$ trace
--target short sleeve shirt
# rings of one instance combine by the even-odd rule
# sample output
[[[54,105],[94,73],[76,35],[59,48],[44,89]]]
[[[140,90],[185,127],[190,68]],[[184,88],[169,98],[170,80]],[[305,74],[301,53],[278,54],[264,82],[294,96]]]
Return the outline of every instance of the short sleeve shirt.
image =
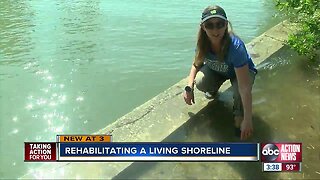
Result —
[[[204,64],[209,66],[209,68],[228,79],[234,78],[236,76],[234,68],[238,68],[248,64],[250,70],[257,72],[257,71],[253,62],[249,54],[246,49],[244,42],[239,38],[235,36],[231,36],[231,43],[228,52],[224,61],[222,62],[218,61],[218,59],[216,55],[212,52],[210,52],[206,55],[204,60]]]

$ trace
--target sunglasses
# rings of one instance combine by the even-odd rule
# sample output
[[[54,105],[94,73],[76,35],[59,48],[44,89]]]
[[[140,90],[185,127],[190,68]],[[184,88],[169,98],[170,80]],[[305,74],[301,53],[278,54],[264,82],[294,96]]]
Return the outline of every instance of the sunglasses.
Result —
[[[207,29],[208,29],[212,30],[216,28],[217,29],[223,29],[221,28],[225,27],[225,22],[224,21],[220,21],[216,23],[210,22],[204,23],[204,27]]]

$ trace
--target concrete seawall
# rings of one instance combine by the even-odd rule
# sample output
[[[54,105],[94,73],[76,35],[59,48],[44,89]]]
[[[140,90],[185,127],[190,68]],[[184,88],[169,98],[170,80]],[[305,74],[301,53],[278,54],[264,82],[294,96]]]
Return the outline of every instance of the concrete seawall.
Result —
[[[158,95],[117,120],[117,121],[98,131],[94,134],[112,134],[113,138],[113,142],[161,142],[172,133],[190,119],[189,113],[196,114],[204,107],[208,104],[208,100],[204,98],[203,93],[195,90],[196,104],[192,106],[186,105],[182,98],[183,88],[187,83],[187,79],[183,79],[174,85]],[[122,171],[132,164],[132,162],[111,163],[59,163],[47,164],[20,178],[57,178],[61,179],[70,178],[98,178],[109,179],[114,177]],[[277,51],[284,46],[284,42],[287,38],[288,33],[294,30],[288,23],[282,22],[272,28],[250,42],[246,46],[254,61],[257,66],[262,65],[265,60]],[[220,87],[220,91],[224,91],[230,87],[229,80]]]

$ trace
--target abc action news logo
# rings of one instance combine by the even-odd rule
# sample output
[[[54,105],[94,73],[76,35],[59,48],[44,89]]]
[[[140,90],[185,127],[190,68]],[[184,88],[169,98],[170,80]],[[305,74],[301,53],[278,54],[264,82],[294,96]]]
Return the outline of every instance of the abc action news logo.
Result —
[[[264,162],[302,162],[302,143],[262,143],[260,149],[261,147],[261,161]]]

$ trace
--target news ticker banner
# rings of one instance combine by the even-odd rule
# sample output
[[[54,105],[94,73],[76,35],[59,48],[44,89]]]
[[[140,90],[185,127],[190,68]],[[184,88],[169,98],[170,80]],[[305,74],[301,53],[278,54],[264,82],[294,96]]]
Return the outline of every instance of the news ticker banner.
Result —
[[[262,143],[260,144],[261,154],[261,160],[263,163],[262,167],[263,171],[268,172],[299,172],[301,171],[302,153],[302,143]]]
[[[108,162],[131,161],[220,161],[259,161],[261,156],[262,167],[263,171],[273,172],[290,171],[301,171],[302,153],[302,143],[212,143],[165,143],[161,142],[157,143],[153,142],[125,142],[127,143],[112,142],[112,136],[106,135],[57,135],[57,142],[25,142],[25,161],[54,161],[75,162],[84,161],[89,162],[104,161]]]
[[[259,161],[259,144],[255,143],[165,143],[161,142],[157,143],[153,142],[127,142],[125,143],[111,142],[111,136],[105,135],[57,135],[57,142],[25,142],[25,161],[66,161],[70,162],[81,161],[112,161],[116,162],[123,161]]]
[[[60,143],[58,146],[58,161],[90,161],[94,160],[99,161],[99,160],[112,161],[258,161],[258,157],[257,144],[230,144],[225,143],[221,144],[215,143],[111,143],[107,144],[101,143]]]

